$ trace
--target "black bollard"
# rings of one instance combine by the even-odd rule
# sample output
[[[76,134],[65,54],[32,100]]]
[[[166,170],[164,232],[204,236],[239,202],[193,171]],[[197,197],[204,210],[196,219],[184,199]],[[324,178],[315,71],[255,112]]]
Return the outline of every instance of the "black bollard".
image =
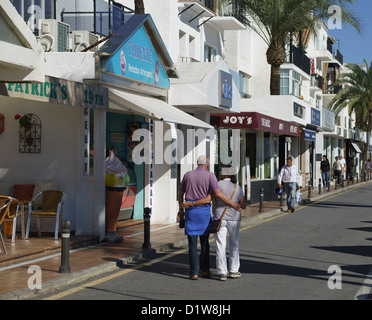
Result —
[[[357,182],[356,182],[358,185],[359,181],[359,174],[357,172],[356,177]]]
[[[327,191],[330,192],[331,190],[330,179],[331,181],[330,175],[329,173],[328,178],[328,187]]]
[[[342,189],[344,186],[344,178],[342,174],[341,176],[341,183]]]
[[[147,207],[144,210],[144,242],[142,246],[143,249],[149,249],[151,248],[150,237],[150,227],[151,209]]]
[[[309,179],[308,186],[308,199],[312,198],[311,197],[311,182]]]
[[[260,205],[259,212],[264,212],[264,188],[261,188],[260,191]]]
[[[282,192],[282,194],[280,196],[280,206],[281,208],[284,204],[284,192]]]
[[[61,237],[62,235],[61,254],[61,265],[59,269],[59,273],[70,273],[71,271],[69,264],[69,251],[70,231],[70,221],[66,220],[63,220],[62,224]]]
[[[322,194],[322,180],[323,179],[319,178],[319,195]]]

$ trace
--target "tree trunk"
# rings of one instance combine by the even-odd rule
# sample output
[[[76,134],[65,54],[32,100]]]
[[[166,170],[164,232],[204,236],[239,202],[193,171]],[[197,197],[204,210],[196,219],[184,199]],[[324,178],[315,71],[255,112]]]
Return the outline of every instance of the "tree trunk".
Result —
[[[280,95],[280,67],[285,61],[285,53],[283,45],[278,43],[272,42],[269,47],[266,53],[267,61],[271,66],[270,91],[271,95]]]
[[[135,13],[138,14],[145,14],[145,11],[144,4],[143,0],[137,0],[133,1],[135,2]]]
[[[271,69],[270,86],[270,94],[273,95],[280,95],[280,65],[271,65]]]
[[[368,141],[370,137],[372,129],[372,110],[370,107],[369,109],[369,115],[367,133],[367,141],[364,145],[363,155],[362,164],[362,172],[361,170],[362,176],[363,176],[366,169],[366,165],[368,153],[369,141]]]

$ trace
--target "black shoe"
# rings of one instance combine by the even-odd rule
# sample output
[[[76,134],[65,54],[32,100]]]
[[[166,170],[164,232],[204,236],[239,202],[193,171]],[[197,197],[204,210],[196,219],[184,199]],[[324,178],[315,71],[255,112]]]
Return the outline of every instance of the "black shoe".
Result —
[[[296,211],[295,210],[293,207],[291,210],[292,213]]]

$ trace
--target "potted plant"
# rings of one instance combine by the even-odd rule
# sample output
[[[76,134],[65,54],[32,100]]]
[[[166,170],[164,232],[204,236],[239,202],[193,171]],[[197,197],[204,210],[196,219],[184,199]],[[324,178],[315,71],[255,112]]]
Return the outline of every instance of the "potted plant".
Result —
[[[15,120],[19,120],[20,126],[20,127],[24,127],[26,131],[27,131],[31,130],[32,124],[32,119],[30,115],[28,114],[24,114],[26,115],[21,116],[18,114],[15,115]]]

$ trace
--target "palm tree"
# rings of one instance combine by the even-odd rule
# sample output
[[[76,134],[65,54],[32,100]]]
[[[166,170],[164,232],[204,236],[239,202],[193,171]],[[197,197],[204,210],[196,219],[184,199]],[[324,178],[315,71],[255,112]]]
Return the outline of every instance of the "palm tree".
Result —
[[[285,62],[286,56],[284,48],[284,44],[288,36],[291,32],[296,33],[306,29],[315,30],[316,23],[320,20],[329,19],[328,8],[332,5],[337,5],[341,8],[342,16],[342,20],[350,24],[360,31],[360,27],[357,19],[346,6],[346,4],[352,4],[357,0],[239,0],[239,6],[246,11],[252,21],[248,26],[250,28],[261,37],[268,46],[266,54],[268,64],[271,64],[271,70],[270,89],[271,95],[280,95],[280,66]],[[218,5],[229,4],[236,5],[238,0],[217,0]]]
[[[359,128],[365,130],[370,134],[372,129],[372,62],[369,67],[366,60],[364,60],[365,64],[365,69],[359,65],[353,64],[347,64],[346,66],[351,72],[344,73],[339,76],[333,86],[343,86],[343,88],[330,103],[330,107],[338,114],[343,108],[348,108],[349,115],[353,110],[356,114],[356,121]],[[368,141],[364,145],[362,173],[364,173],[368,152]]]
[[[134,0],[135,6],[135,13],[138,14],[144,14],[145,12],[144,4],[143,0]]]

